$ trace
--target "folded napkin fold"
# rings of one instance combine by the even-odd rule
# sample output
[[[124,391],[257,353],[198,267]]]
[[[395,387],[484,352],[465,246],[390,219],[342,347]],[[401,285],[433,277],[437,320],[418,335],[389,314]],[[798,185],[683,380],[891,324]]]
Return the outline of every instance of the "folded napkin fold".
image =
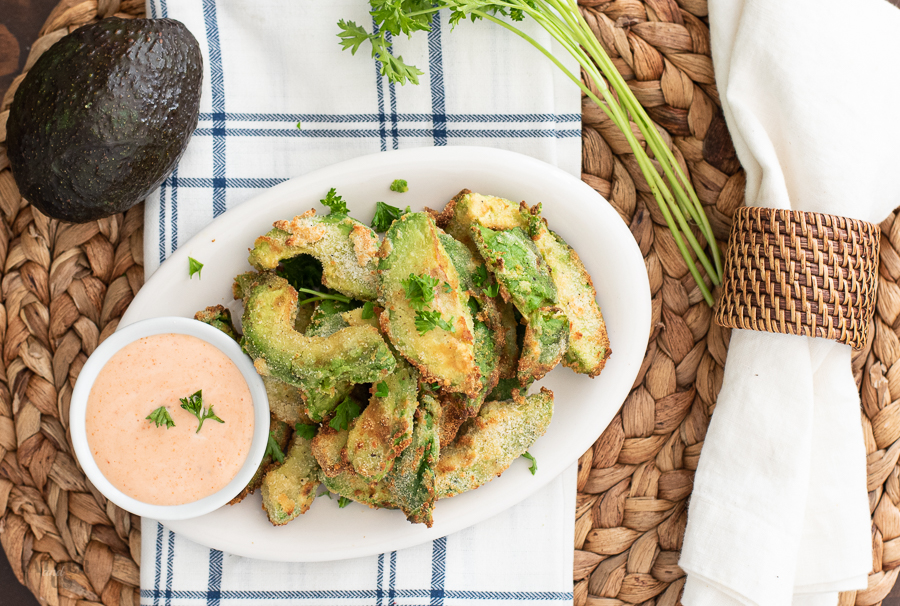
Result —
[[[145,270],[148,277],[167,256],[218,215],[282,181],[343,160],[375,152],[408,147],[456,144],[496,146],[530,155],[580,175],[580,92],[546,59],[520,39],[489,23],[461,23],[451,35],[445,14],[434,22],[432,33],[394,41],[395,52],[425,71],[419,86],[396,86],[379,76],[366,48],[354,57],[339,48],[336,23],[342,17],[371,28],[365,0],[319,2],[282,0],[149,0],[146,13],[153,17],[172,17],[185,23],[199,41],[205,58],[200,124],[176,170],[147,201],[145,215]],[[143,520],[141,596],[143,605],[218,604],[448,604],[571,603],[575,486],[575,466],[510,511],[454,535],[411,549],[347,561],[312,564],[276,563],[247,559],[212,550],[178,536],[153,520]],[[532,36],[552,48],[548,35],[525,23]]]
[[[872,565],[869,508],[866,490],[866,451],[860,424],[859,396],[851,370],[851,348],[822,339],[733,330],[722,386],[706,437],[695,479],[680,565],[688,574],[682,601],[687,606],[759,605],[764,606],[837,604],[839,591],[865,588]],[[746,204],[840,215],[878,223],[900,204],[895,143],[900,135],[900,122],[894,117],[900,79],[882,72],[900,59],[900,11],[881,0],[861,0],[851,6],[837,0],[709,0],[710,33],[717,86],[736,150],[747,176]]]

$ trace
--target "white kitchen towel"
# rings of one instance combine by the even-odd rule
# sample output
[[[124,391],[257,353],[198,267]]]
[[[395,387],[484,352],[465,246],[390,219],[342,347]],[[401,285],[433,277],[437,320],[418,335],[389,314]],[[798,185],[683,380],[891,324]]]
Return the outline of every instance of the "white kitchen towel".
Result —
[[[424,71],[419,86],[397,86],[380,77],[366,47],[355,56],[339,48],[336,23],[342,17],[372,28],[366,0],[151,0],[146,10],[151,17],[172,17],[185,23],[199,40],[205,61],[199,126],[175,171],[147,201],[145,213],[145,271],[148,277],[169,254],[217,216],[279,182],[343,160],[375,152],[408,147],[457,144],[493,146],[525,153],[580,175],[580,92],[548,61],[524,41],[489,23],[462,23],[451,33],[445,14],[433,22],[432,32],[392,41],[394,52]],[[575,466],[539,492],[505,513],[454,535],[411,549],[347,561],[313,564],[271,563],[224,554],[179,537],[154,520],[143,520],[141,599],[143,605],[254,604],[455,604],[572,603]],[[548,36],[527,22],[522,28],[551,49]]]
[[[851,371],[851,348],[823,339],[733,330],[722,386],[702,451],[694,485],[680,565],[688,574],[682,602],[687,606],[771,605],[836,605],[839,591],[865,588],[872,565],[869,510],[866,489],[866,453],[860,423],[859,397]],[[883,0],[860,0],[851,4],[835,0],[709,0],[709,19],[716,81],[737,154],[747,173],[746,204],[841,215],[878,223],[900,204],[895,141],[900,137],[896,106],[900,93],[900,11]]]

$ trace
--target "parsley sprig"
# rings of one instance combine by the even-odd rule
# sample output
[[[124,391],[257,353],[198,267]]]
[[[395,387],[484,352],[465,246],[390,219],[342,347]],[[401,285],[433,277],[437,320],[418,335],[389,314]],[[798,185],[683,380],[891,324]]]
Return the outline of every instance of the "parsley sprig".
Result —
[[[371,223],[371,227],[377,232],[384,232],[389,229],[394,220],[398,220],[404,215],[411,212],[409,205],[402,211],[397,207],[378,201],[376,204],[376,209],[375,214]]]
[[[328,424],[333,429],[339,431],[348,429],[352,420],[361,415],[361,409],[358,403],[348,396],[339,404],[335,410],[335,415]]]
[[[342,20],[338,23],[340,44],[354,54],[366,41],[371,43],[372,57],[379,61],[381,74],[396,83],[417,82],[421,71],[393,55],[386,36],[411,35],[417,31],[430,31],[433,14],[442,9],[448,9],[451,27],[466,19],[489,21],[521,37],[550,60],[599,107],[625,138],[671,232],[676,245],[705,300],[711,307],[714,303],[710,289],[706,284],[697,263],[714,285],[720,284],[723,273],[722,260],[709,219],[686,175],[653,121],[611,59],[574,0],[369,0],[374,27],[371,34],[354,22]],[[571,70],[545,46],[515,24],[526,16],[537,24],[578,62],[586,79],[582,81],[578,70]],[[638,127],[639,133],[632,132],[632,124]],[[693,228],[699,229],[700,236],[694,234]]]
[[[416,312],[414,323],[419,334],[423,335],[431,330],[435,328],[440,328],[446,331],[452,331],[453,316],[447,321],[443,320],[439,311],[429,311],[421,310]]]
[[[392,191],[400,193],[404,193],[408,191],[408,184],[406,180],[402,179],[395,179],[391,184],[389,188]]]
[[[165,425],[167,429],[175,426],[174,420],[172,418],[166,407],[160,406],[148,415],[146,419],[150,420],[155,423],[157,428]]]
[[[342,496],[340,496],[338,500],[338,504],[339,508],[344,508],[352,502],[352,500],[346,497]]]
[[[315,436],[317,432],[317,429],[315,425],[308,425],[297,423],[295,426],[295,432],[304,438],[308,440],[312,440]]]
[[[180,398],[181,408],[196,416],[199,422],[198,427],[195,433],[199,433],[205,419],[211,419],[220,423],[225,423],[222,419],[215,415],[212,406],[204,410],[202,399],[202,389],[198,391],[185,398]]]
[[[389,390],[388,386],[386,382],[383,381],[376,384],[376,389],[374,393],[375,397],[384,398],[389,395]]]
[[[528,468],[532,475],[535,475],[538,468],[535,457],[527,451],[520,456],[527,459],[531,461],[531,466]]]
[[[198,275],[198,279],[202,279],[201,271],[204,265],[204,264],[189,256],[189,279],[192,279],[193,275],[196,274]]]
[[[270,431],[268,436],[268,440],[266,450],[263,456],[270,456],[272,460],[276,461],[283,464],[285,456],[281,448],[275,439],[272,432]]]
[[[418,275],[410,273],[408,278],[400,281],[404,287],[406,297],[414,309],[420,310],[430,303],[434,300],[434,288],[438,286],[440,282],[439,279],[423,274]]]
[[[361,313],[361,319],[371,319],[375,317],[374,310],[374,303],[370,301],[366,301],[363,305]]]
[[[336,194],[336,188],[331,188],[324,199],[320,200],[320,203],[330,208],[329,216],[345,216],[349,214],[349,211],[346,204],[343,200],[341,196]]]

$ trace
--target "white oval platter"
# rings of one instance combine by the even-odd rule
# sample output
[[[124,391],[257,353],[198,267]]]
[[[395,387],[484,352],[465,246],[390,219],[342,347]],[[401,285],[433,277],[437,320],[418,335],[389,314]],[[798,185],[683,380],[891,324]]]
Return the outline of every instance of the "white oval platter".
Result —
[[[530,475],[527,461],[519,459],[501,477],[472,492],[437,502],[432,529],[408,523],[399,511],[374,510],[355,503],[339,510],[336,500],[318,498],[309,512],[283,527],[272,527],[261,508],[259,494],[196,519],[165,523],[170,529],[196,542],[237,555],[279,561],[323,561],[351,558],[396,550],[439,538],[487,519],[527,498],[571,465],[596,440],[617,412],[636,378],[649,336],[651,312],[649,284],[641,252],[622,218],[595,190],[564,171],[528,156],[490,148],[454,146],[400,150],[356,158],[286,181],[221,215],[168,258],[141,289],[123,317],[120,327],[145,318],[168,315],[189,317],[211,304],[231,304],[232,277],[249,269],[247,253],[257,235],[267,232],[275,220],[290,218],[311,208],[327,212],[318,202],[332,186],[346,200],[352,216],[366,223],[372,219],[376,200],[417,211],[442,208],[461,188],[543,206],[543,217],[578,252],[593,279],[609,333],[613,353],[601,375],[594,380],[559,366],[539,383],[555,393],[555,413],[549,430],[530,450],[540,464],[537,475]],[[188,278],[188,256],[203,262],[202,279]],[[398,177],[409,181],[408,193],[389,192],[389,184]]]

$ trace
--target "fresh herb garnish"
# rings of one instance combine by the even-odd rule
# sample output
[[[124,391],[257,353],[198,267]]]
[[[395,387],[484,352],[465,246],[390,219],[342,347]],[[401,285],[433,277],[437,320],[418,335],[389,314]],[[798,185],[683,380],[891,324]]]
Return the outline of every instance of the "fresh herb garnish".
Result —
[[[711,306],[715,303],[710,289],[706,284],[696,260],[714,285],[720,284],[723,273],[722,260],[709,219],[693,187],[654,122],[612,60],[574,0],[368,0],[374,29],[371,34],[352,21],[338,21],[340,45],[354,54],[366,42],[371,43],[372,57],[380,63],[380,72],[392,82],[402,84],[408,81],[418,84],[419,69],[391,54],[387,36],[411,35],[417,31],[430,31],[434,13],[447,8],[451,28],[465,19],[489,21],[522,38],[555,63],[563,72],[609,119],[625,138],[634,155],[634,160],[647,182],[671,232],[676,245],[705,300]],[[530,33],[515,24],[526,17],[540,26],[580,64],[583,83],[578,70],[570,70]],[[632,132],[632,125],[636,126],[641,133]],[[699,229],[700,235],[694,235],[693,228]]]
[[[425,274],[417,275],[410,273],[408,278],[401,281],[405,289],[406,297],[414,309],[420,310],[426,305],[432,302],[434,298],[434,289],[441,281]]]
[[[532,475],[535,475],[538,468],[537,465],[536,460],[533,455],[526,451],[521,456],[531,461],[531,466],[528,468]]]
[[[321,288],[323,268],[320,262],[309,254],[302,254],[295,257],[285,259],[281,261],[281,266],[275,273],[288,281],[290,285],[296,289],[314,289]]]
[[[339,431],[348,429],[351,421],[360,415],[361,411],[360,407],[357,402],[348,396],[339,404],[335,410],[335,417],[329,422],[329,426],[333,429]]]
[[[408,191],[408,184],[406,180],[400,179],[395,179],[390,186],[390,190],[396,192],[400,193],[404,193]]]
[[[339,508],[344,508],[349,504],[353,501],[352,500],[346,497],[342,496],[340,496],[338,500],[338,504]]]
[[[421,336],[435,328],[440,328],[446,331],[451,331],[453,318],[451,317],[449,322],[442,319],[439,311],[425,311],[421,310],[416,312],[415,317],[415,327]]]
[[[467,304],[473,316],[475,316],[480,310],[480,305],[478,301],[474,297],[470,297],[467,302]]]
[[[374,393],[375,397],[384,398],[389,395],[389,390],[388,386],[386,382],[382,381],[376,385],[376,390]]]
[[[361,319],[372,319],[374,316],[374,303],[370,301],[366,301],[363,306],[361,313]]]
[[[486,267],[483,265],[478,265],[475,272],[473,276],[473,281],[476,287],[482,287],[487,281],[489,276]]]
[[[315,436],[317,432],[317,429],[315,425],[308,425],[297,423],[295,426],[295,432],[304,438],[308,440],[312,440]]]
[[[272,460],[276,461],[283,464],[285,456],[279,445],[275,439],[271,430],[269,433],[267,445],[264,456],[270,456]]]
[[[385,232],[391,225],[394,220],[398,220],[405,214],[411,211],[409,205],[404,212],[397,207],[378,201],[376,204],[376,209],[375,214],[371,223],[371,227],[377,232]]]
[[[202,279],[201,271],[204,265],[204,264],[189,256],[189,279],[191,279],[194,274],[198,274],[198,279]]]
[[[345,50],[349,49],[354,56],[362,43],[368,40],[372,43],[372,57],[381,63],[380,72],[382,76],[388,76],[392,81],[403,84],[408,80],[415,84],[419,83],[418,76],[424,74],[421,70],[404,62],[401,55],[395,56],[391,54],[385,33],[389,29],[383,29],[377,33],[369,34],[360,26],[351,21],[340,20],[337,25],[341,31],[337,34],[341,40],[340,44]],[[409,22],[416,30],[431,29],[427,27],[416,26],[416,20],[411,21],[396,8],[386,5],[380,11],[372,10],[373,17],[377,12],[396,12],[401,22]],[[410,27],[401,25],[406,34],[412,33]],[[391,29],[392,35],[397,35],[399,31],[395,32]],[[430,23],[430,14],[425,22]],[[431,5],[422,4],[426,7]]]
[[[150,420],[155,423],[157,428],[165,425],[167,429],[175,426],[174,420],[172,418],[166,407],[160,406],[148,415],[146,419]]]
[[[499,283],[495,283],[484,288],[484,291],[487,296],[492,298],[498,296],[500,289]]]
[[[321,204],[330,208],[329,216],[335,216],[348,215],[349,212],[347,207],[341,196],[336,194],[336,188],[331,188],[324,199],[320,200]]]
[[[203,409],[202,396],[202,390],[199,390],[186,398],[180,398],[181,407],[192,414],[196,416],[199,422],[196,433],[199,433],[203,423],[207,419],[211,419],[223,424],[225,422],[215,415],[211,406],[207,409]]]
[[[338,301],[344,303],[351,303],[351,298],[342,295],[331,293],[327,293],[305,288],[297,288],[298,293],[302,293],[309,294],[314,296],[298,302],[298,305],[302,305],[318,301],[329,300]]]

